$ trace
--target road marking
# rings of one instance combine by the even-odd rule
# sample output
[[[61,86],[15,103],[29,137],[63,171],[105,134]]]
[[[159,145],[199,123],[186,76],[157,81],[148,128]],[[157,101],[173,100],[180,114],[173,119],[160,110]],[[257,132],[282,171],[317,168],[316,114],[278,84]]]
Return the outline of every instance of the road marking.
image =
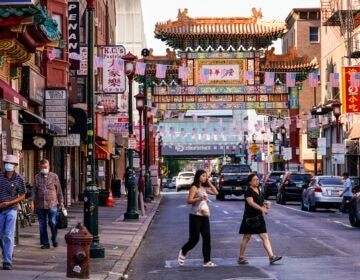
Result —
[[[185,204],[184,205],[180,205],[176,208],[184,208],[188,205]]]
[[[337,220],[333,221],[334,223],[342,225],[348,228],[352,228],[352,226],[339,221],[335,221]]]
[[[226,278],[221,280],[273,280],[277,278],[271,278],[265,277],[267,278],[261,277],[253,277],[243,276],[245,277],[230,278]]]
[[[316,238],[310,238],[313,240],[323,246],[343,256],[350,256],[349,254],[328,244]]]
[[[274,220],[275,224],[281,225],[290,230],[297,233],[301,234],[305,234],[304,232],[293,227],[281,222],[280,220],[275,220],[275,222]]]
[[[218,206],[220,205],[215,205],[216,208],[220,207]]]
[[[229,212],[224,210],[223,211],[224,214],[229,214]]]
[[[292,210],[298,212],[310,215],[314,215],[314,213],[310,212],[303,211],[299,209],[288,207],[290,206],[286,206],[278,204],[276,205],[278,206]]]

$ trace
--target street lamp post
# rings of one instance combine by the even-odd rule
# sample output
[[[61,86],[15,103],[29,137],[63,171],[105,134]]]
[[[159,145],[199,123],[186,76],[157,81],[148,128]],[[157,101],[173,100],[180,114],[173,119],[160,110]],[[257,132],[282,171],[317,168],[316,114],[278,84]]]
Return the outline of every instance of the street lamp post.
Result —
[[[105,258],[105,249],[100,243],[98,221],[98,198],[99,192],[96,183],[95,156],[95,127],[94,123],[95,119],[94,112],[94,67],[94,20],[95,0],[87,0],[88,26],[88,46],[87,71],[88,69],[87,78],[88,87],[87,92],[87,108],[88,112],[87,119],[87,181],[86,188],[84,192],[84,224],[88,230],[93,235],[93,239],[90,248],[90,258]]]
[[[146,202],[150,202],[153,200],[152,191],[151,179],[150,168],[150,140],[149,121],[150,119],[148,115],[149,111],[148,100],[147,96],[145,96],[145,103],[144,118],[145,138],[145,200]],[[146,86],[143,87],[146,89]]]
[[[139,113],[139,138],[140,145],[139,149],[140,167],[140,173],[138,183],[138,189],[140,193],[140,195],[144,195],[144,184],[142,170],[143,160],[142,162],[143,157],[142,150],[142,116],[144,108],[144,98],[145,96],[141,93],[139,93],[135,96],[136,100],[136,107]]]
[[[135,174],[133,166],[133,150],[128,148],[128,166],[126,169],[125,180],[125,184],[127,188],[128,192],[128,198],[127,211],[124,215],[125,220],[134,220],[139,218],[139,214],[136,211],[136,205]],[[133,118],[132,97],[133,99],[132,92],[132,85],[133,79],[135,72],[134,61],[138,58],[129,52],[122,58],[125,62],[125,73],[128,78],[128,105],[129,127],[128,129],[129,135],[133,135]]]
[[[332,103],[332,105],[333,113],[336,120],[336,143],[340,143],[340,129],[339,118],[341,114],[341,103],[337,100]],[[337,164],[336,166],[337,176],[339,173],[339,169]]]
[[[163,143],[162,138],[163,137],[159,136],[158,143],[158,155],[159,159],[158,164],[158,173],[160,177],[160,189],[161,191],[163,187],[162,182],[162,174],[161,169],[162,171],[161,167],[162,163],[162,147]]]

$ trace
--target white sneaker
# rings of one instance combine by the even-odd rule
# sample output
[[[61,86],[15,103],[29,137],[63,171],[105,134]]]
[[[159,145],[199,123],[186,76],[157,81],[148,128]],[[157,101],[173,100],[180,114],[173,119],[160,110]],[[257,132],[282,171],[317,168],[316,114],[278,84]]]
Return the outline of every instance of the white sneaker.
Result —
[[[178,260],[179,266],[184,266],[184,261],[185,263],[186,255],[185,257],[182,253],[182,250],[179,251]]]
[[[208,262],[203,264],[203,267],[217,267],[217,265],[211,261]]]

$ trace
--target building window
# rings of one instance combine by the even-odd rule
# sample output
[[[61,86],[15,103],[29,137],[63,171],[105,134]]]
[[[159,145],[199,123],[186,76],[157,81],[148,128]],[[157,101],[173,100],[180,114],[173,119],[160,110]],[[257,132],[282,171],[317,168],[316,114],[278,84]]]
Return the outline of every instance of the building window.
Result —
[[[52,19],[56,21],[57,25],[57,29],[63,34],[62,27],[63,20],[62,15],[53,13],[55,14],[52,15]],[[59,48],[56,48],[54,49],[55,53],[55,58],[59,59],[63,59],[63,50]]]
[[[309,35],[310,43],[319,43],[319,28],[317,27],[310,27],[309,30]]]

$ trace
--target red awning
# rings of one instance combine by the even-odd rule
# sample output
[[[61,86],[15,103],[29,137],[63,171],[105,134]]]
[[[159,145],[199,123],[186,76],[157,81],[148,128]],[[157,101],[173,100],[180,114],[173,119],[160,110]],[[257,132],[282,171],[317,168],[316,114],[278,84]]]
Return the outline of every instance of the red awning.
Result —
[[[2,80],[0,78],[0,109],[3,110],[23,110],[28,108],[28,104],[27,100],[16,91],[9,85]]]
[[[95,159],[98,160],[110,160],[110,156],[111,156],[109,152],[105,149],[97,144],[95,144]]]

